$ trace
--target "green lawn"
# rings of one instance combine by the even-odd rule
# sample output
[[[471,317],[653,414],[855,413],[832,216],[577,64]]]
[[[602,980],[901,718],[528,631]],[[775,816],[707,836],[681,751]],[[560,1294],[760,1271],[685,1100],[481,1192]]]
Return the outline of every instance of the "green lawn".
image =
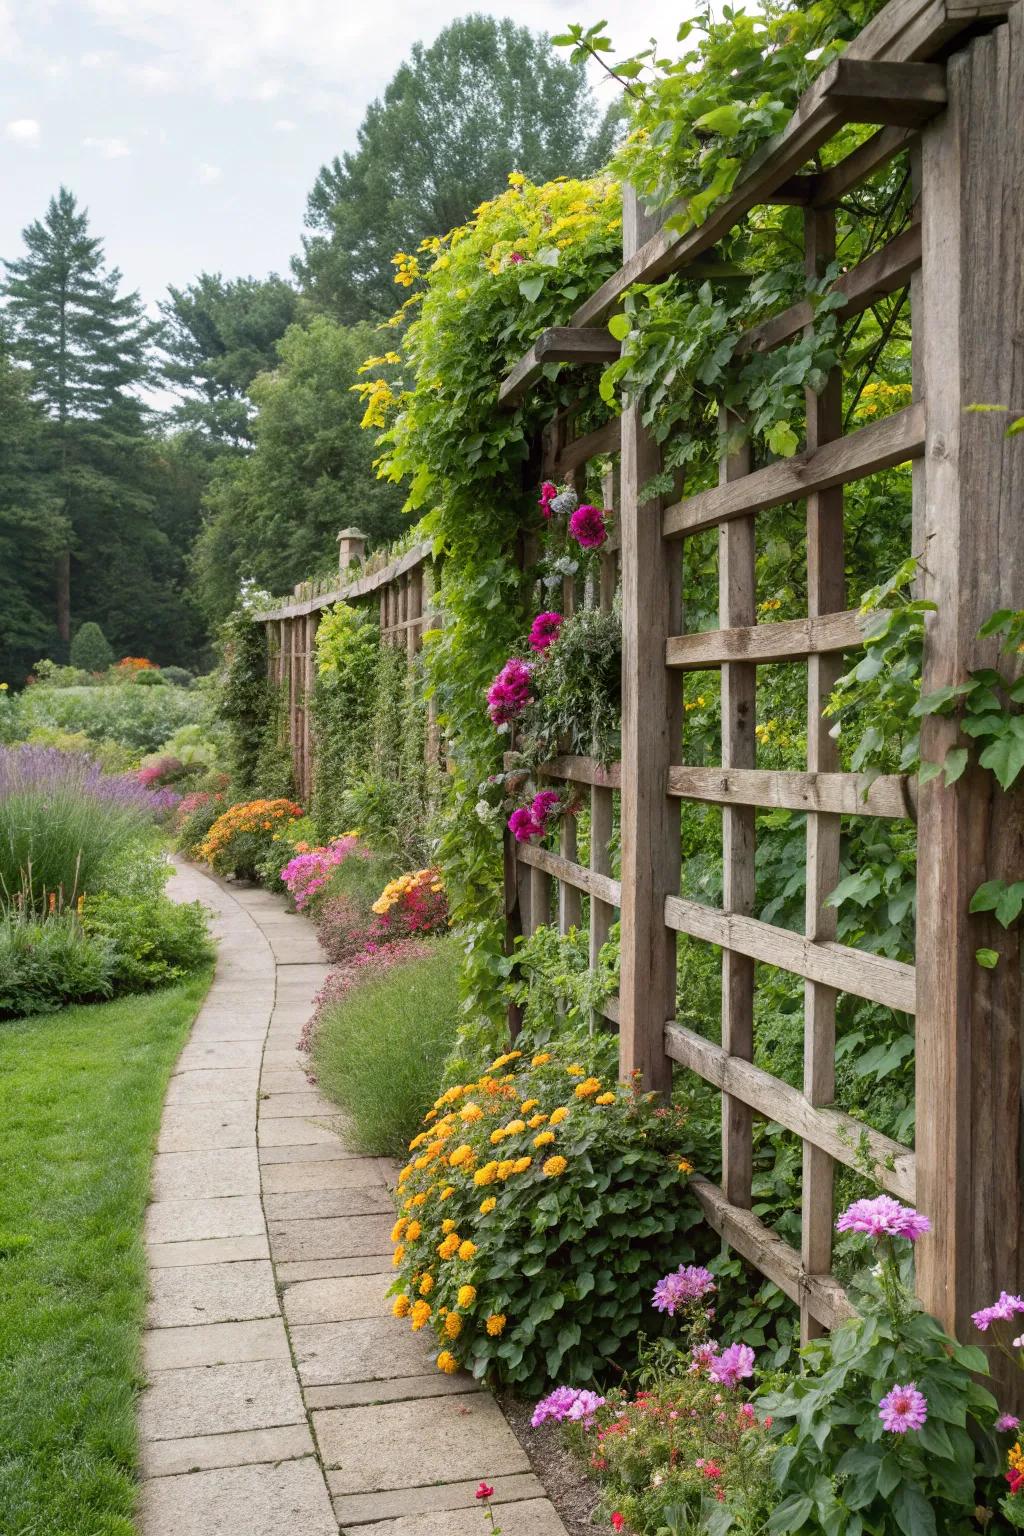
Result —
[[[163,1093],[174,1062],[210,981],[206,969],[188,982],[154,993],[0,1025],[0,1531],[5,1536],[133,1536],[136,1451],[134,1404],[140,1382],[139,1341],[145,1301],[145,1262],[141,1230]]]

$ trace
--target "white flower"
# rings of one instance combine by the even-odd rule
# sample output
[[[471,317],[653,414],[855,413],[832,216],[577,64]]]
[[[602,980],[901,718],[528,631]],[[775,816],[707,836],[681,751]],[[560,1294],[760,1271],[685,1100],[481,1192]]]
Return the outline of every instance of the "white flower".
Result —
[[[475,810],[477,816],[480,821],[485,823],[490,819],[492,812],[492,808],[486,800],[481,799],[476,803]]]

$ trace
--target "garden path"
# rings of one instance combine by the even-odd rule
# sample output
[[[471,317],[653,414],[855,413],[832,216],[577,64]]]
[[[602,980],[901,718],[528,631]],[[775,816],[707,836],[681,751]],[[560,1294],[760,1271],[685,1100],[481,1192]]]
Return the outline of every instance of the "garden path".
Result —
[[[143,1358],[149,1384],[140,1402],[142,1536],[387,1536],[482,1536],[487,1526],[473,1491],[486,1477],[507,1536],[564,1536],[564,1529],[498,1406],[469,1376],[438,1373],[430,1340],[393,1320],[389,1304],[393,1164],[348,1150],[342,1117],[308,1080],[298,1040],[327,967],[312,926],[266,891],[228,886],[179,861],[168,891],[178,900],[199,899],[212,910],[219,951],[215,979],[168,1087],[145,1227],[151,1289]]]

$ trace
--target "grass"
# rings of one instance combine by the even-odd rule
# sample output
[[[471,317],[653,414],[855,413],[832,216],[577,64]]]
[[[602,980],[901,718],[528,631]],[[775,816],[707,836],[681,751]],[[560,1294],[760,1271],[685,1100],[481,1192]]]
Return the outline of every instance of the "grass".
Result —
[[[174,1061],[208,986],[208,968],[186,982],[159,992],[0,1025],[0,1392],[0,1531],[15,1536],[135,1536],[136,1462],[135,1399],[141,1380],[139,1345],[146,1298],[145,1258],[141,1232],[163,1095]]]
[[[404,1156],[409,1140],[420,1130],[422,1117],[438,1094],[447,1055],[453,1045],[457,1027],[460,948],[455,938],[430,940],[430,953],[423,958],[399,962],[381,974],[370,974],[325,1011],[314,1042],[314,1064],[321,1087],[351,1116],[353,1144],[367,1155]]]

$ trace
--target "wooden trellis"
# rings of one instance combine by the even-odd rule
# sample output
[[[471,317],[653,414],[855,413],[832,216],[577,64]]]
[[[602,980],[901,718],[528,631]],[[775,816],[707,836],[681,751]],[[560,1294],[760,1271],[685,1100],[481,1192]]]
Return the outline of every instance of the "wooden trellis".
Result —
[[[272,683],[286,694],[288,739],[297,794],[307,804],[312,790],[315,744],[312,738],[309,705],[314,679],[316,633],[323,610],[337,602],[377,604],[382,643],[405,650],[411,663],[427,631],[440,625],[434,602],[438,573],[430,541],[421,542],[404,553],[376,566],[371,560],[364,571],[356,574],[366,539],[355,530],[346,530],[340,537],[342,581],[332,590],[314,591],[311,582],[297,585],[293,601],[258,615],[268,634],[268,675]],[[429,761],[437,760],[438,742],[432,702],[428,706],[426,751]]]
[[[1024,407],[1024,10],[1021,0],[893,0],[806,93],[785,131],[759,154],[705,222],[681,235],[652,227],[627,195],[622,268],[580,305],[570,325],[545,333],[503,383],[503,399],[518,399],[552,362],[591,364],[618,354],[603,324],[633,282],[659,280],[700,260],[757,204],[803,205],[807,272],[819,275],[835,254],[835,205],[874,171],[909,149],[917,196],[913,226],[837,282],[843,318],[910,284],[914,336],[912,404],[886,419],[844,434],[839,373],[807,401],[807,447],[795,457],[754,468],[743,452],[722,460],[719,485],[662,505],[638,497],[662,464],[635,407],[604,429],[573,441],[563,420],[547,436],[545,470],[569,480],[594,456],[619,453],[618,519],[623,627],[622,763],[605,772],[588,759],[559,759],[543,772],[589,790],[594,820],[589,867],[577,863],[572,818],[565,818],[559,850],[506,843],[506,904],[510,936],[551,920],[553,880],[561,928],[580,919],[580,892],[589,894],[592,959],[617,908],[622,920],[621,995],[606,1010],[619,1023],[621,1071],[664,1091],[678,1063],[722,1090],[723,1184],[697,1177],[693,1187],[711,1225],[799,1305],[805,1337],[834,1324],[850,1307],[831,1271],[834,1163],[858,1165],[866,1142],[884,1188],[928,1213],[935,1231],[918,1245],[918,1290],[929,1309],[967,1338],[971,1310],[1024,1283],[1021,1081],[1022,988],[1019,933],[968,913],[969,896],[982,880],[1024,875],[1024,815],[1019,794],[1002,795],[979,769],[950,787],[844,773],[820,711],[847,653],[862,643],[862,621],[845,587],[843,486],[912,460],[915,552],[921,559],[923,594],[939,604],[926,626],[925,690],[964,680],[968,669],[995,664],[997,644],[976,634],[993,609],[1024,607],[1024,448],[1003,438],[1001,417],[964,412],[975,401]],[[916,818],[919,823],[917,965],[903,964],[838,943],[826,897],[838,881],[841,816]],[[912,1152],[834,1108],[837,994],[846,992],[916,1018],[917,1144]],[[755,813],[778,806],[806,813],[806,926],[800,935],[755,916]],[[807,616],[786,623],[757,623],[754,533],[759,512],[798,500],[806,506]],[[770,773],[755,767],[757,666],[781,660],[806,666],[808,721],[807,771]],[[753,1117],[778,1122],[803,1141],[802,1245],[798,1252],[751,1213]],[[800,1091],[754,1065],[754,976],[760,963],[804,979],[804,1081]],[[680,808],[683,799],[721,807],[725,883],[721,910],[680,897]],[[722,949],[722,1044],[675,1022],[677,933]],[[722,673],[722,764],[696,767],[682,760],[682,680],[689,669]],[[682,541],[719,530],[719,629],[686,634],[680,610]],[[740,348],[769,349],[797,336],[812,318],[803,302],[748,332]],[[875,134],[829,170],[806,170],[810,158],[848,123],[875,125]],[[933,719],[924,727],[923,756],[938,760],[956,737],[956,721]],[[607,848],[614,795],[620,795],[621,880],[610,876]],[[996,969],[981,970],[973,955],[983,945],[1000,954]]]

